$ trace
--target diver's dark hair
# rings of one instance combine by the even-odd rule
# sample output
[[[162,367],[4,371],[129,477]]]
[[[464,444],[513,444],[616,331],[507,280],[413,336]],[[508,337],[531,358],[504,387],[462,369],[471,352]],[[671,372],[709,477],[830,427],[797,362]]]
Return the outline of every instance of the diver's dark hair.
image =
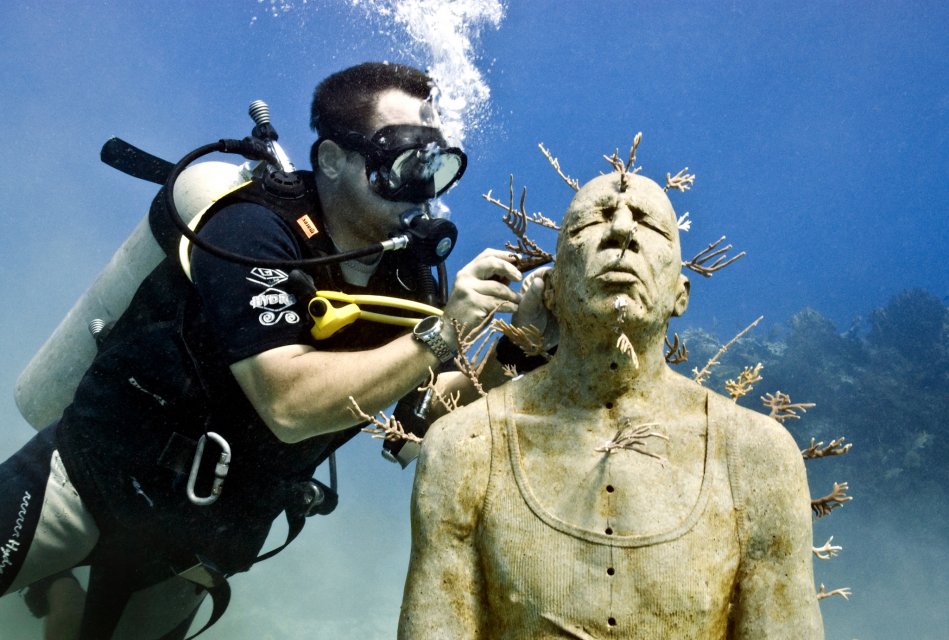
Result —
[[[344,69],[327,77],[316,87],[311,108],[310,127],[322,137],[331,131],[354,131],[368,136],[375,132],[367,130],[374,111],[377,96],[384,91],[396,89],[423,100],[428,98],[434,85],[430,77],[418,69],[406,65],[391,63],[368,62]]]

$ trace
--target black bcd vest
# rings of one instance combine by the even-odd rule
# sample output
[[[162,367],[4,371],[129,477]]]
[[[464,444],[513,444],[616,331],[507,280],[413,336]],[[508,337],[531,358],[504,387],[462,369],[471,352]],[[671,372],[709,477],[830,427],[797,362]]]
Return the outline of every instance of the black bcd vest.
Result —
[[[177,239],[163,213],[164,197],[160,191],[149,214],[154,234],[169,255],[141,284],[128,308],[100,342],[98,354],[80,384],[74,403],[66,410],[59,430],[67,449],[79,450],[88,463],[79,473],[78,486],[96,485],[89,504],[99,523],[166,549],[168,556],[199,554],[212,559],[226,574],[244,570],[252,564],[274,518],[299,498],[298,486],[309,481],[317,465],[360,431],[357,427],[291,444],[281,443],[259,419],[218,352],[212,331],[204,322],[197,293],[177,263]],[[294,232],[303,257],[332,253],[320,219],[319,203],[311,175],[301,172],[293,177],[304,187],[284,198],[257,179],[217,202],[204,216],[227,215],[226,206],[241,202],[260,204],[281,217]],[[432,304],[434,291],[430,270],[396,254],[384,256],[367,288],[346,287],[335,264],[308,271],[319,288],[411,298]],[[186,499],[185,486],[197,439],[209,430],[220,434],[232,445],[233,459],[219,500],[210,506],[195,506]],[[356,350],[382,345],[406,329],[374,324],[370,331],[349,328],[318,345],[325,350]],[[196,493],[208,495],[218,449],[208,442]],[[306,215],[320,232],[310,239],[297,220]],[[112,455],[98,456],[104,442]]]

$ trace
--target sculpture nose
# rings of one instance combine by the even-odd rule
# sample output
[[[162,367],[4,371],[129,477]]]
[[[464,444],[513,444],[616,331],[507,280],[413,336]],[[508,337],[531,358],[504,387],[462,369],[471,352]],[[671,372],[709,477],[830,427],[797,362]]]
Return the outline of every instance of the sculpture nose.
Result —
[[[639,247],[636,237],[638,225],[634,218],[632,211],[624,207],[620,207],[615,211],[610,223],[610,239],[612,243],[617,243],[624,252],[628,249],[634,251],[638,251]]]

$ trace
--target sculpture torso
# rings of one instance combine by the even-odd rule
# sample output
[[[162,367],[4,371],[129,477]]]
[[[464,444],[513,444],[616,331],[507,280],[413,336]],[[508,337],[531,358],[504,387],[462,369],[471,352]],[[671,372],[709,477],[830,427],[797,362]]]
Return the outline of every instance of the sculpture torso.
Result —
[[[544,417],[530,417],[514,409],[519,386],[516,382],[489,399],[492,448],[491,473],[480,526],[480,555],[484,559],[493,637],[646,638],[669,637],[725,638],[728,608],[739,559],[737,528],[727,471],[723,429],[712,414],[697,421],[684,418],[677,424],[656,427],[673,439],[647,438],[646,450],[669,459],[665,463],[637,451],[596,452],[595,448],[603,444],[602,425],[571,423],[558,415],[558,424],[545,429]]]

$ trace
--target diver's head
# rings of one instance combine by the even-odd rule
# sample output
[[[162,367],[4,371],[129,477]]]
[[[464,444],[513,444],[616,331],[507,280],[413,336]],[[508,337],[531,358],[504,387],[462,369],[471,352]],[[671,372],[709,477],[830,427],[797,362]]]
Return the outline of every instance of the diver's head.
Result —
[[[433,80],[420,70],[406,65],[390,63],[368,62],[341,70],[327,77],[316,87],[311,107],[310,126],[323,139],[332,131],[351,131],[371,135],[378,127],[374,127],[378,99],[381,94],[394,90],[400,91],[421,101],[428,101],[435,85]]]
[[[365,63],[330,76],[319,85],[315,93],[311,113],[311,125],[320,135],[310,153],[315,171],[319,169],[320,148],[330,143],[361,156],[367,181],[374,192],[385,200],[418,204],[441,195],[459,180],[466,167],[466,156],[459,148],[449,146],[440,130],[438,116],[433,104],[434,82],[420,71],[404,65],[377,63]],[[388,99],[394,95],[405,98],[401,103]]]
[[[465,155],[458,149],[449,147],[440,130],[438,116],[433,106],[431,80],[420,71],[403,65],[368,63],[331,75],[316,90],[313,105],[312,123],[320,135],[311,152],[320,198],[323,205],[327,229],[339,248],[346,250],[383,240],[399,230],[401,213],[444,193],[458,180],[465,168]]]

